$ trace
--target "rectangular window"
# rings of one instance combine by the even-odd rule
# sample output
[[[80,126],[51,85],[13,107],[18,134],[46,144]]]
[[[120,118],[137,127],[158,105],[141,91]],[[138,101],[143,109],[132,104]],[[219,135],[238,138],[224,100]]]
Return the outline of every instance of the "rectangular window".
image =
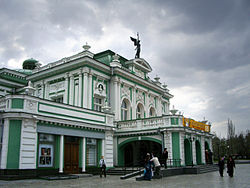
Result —
[[[99,111],[101,112],[102,110],[102,105],[103,107],[102,103],[102,99],[97,97],[95,97],[94,100],[94,110]]]
[[[87,161],[86,161],[88,166],[95,166],[98,164],[96,163],[97,157],[97,144],[96,139],[88,138],[87,139],[87,149],[86,147],[87,153]]]
[[[53,101],[59,103],[63,103],[63,96],[59,96],[61,97],[52,98]]]
[[[53,135],[43,134],[39,134],[39,151],[38,166],[41,167],[53,167],[54,155],[54,140],[55,140]]]

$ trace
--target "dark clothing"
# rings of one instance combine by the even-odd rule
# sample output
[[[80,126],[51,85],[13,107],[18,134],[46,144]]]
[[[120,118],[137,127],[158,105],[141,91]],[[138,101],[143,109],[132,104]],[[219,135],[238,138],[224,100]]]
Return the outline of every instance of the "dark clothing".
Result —
[[[162,160],[161,164],[163,164],[166,169],[167,167],[167,163],[168,155],[168,151],[163,151],[162,156]]]
[[[99,163],[100,167],[100,176],[101,178],[103,174],[106,179],[106,163],[104,159],[101,159]]]
[[[230,161],[228,158],[227,165],[227,171],[229,176],[232,177],[233,177],[234,170],[235,166],[235,163],[233,159]]]
[[[151,180],[152,178],[152,163],[149,159],[148,161],[146,161],[145,165],[144,176],[144,180]]]
[[[208,156],[209,160],[209,164],[213,164],[213,160],[212,159],[213,153],[210,151],[209,150]]]
[[[224,160],[220,160],[218,164],[219,168],[219,172],[221,177],[223,177],[224,165],[225,165]]]

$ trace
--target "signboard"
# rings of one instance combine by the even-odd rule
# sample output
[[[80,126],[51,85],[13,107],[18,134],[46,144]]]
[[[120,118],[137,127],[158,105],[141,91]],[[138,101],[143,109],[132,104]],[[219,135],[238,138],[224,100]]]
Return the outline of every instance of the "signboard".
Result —
[[[202,122],[196,121],[192,119],[183,117],[183,126],[186,127],[195,128],[193,129],[201,130],[206,132],[210,132],[210,125],[207,124]]]

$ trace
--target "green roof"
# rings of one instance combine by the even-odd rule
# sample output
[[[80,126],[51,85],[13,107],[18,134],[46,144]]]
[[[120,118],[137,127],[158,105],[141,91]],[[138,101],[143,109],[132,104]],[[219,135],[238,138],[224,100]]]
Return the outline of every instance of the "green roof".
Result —
[[[94,55],[94,59],[99,61],[105,64],[110,65],[110,63],[113,59],[113,57],[115,54],[116,53],[110,50],[106,50],[106,51],[101,52]],[[125,62],[128,61],[127,59],[119,55],[120,59],[119,57],[120,63],[123,65],[121,66],[125,66]]]

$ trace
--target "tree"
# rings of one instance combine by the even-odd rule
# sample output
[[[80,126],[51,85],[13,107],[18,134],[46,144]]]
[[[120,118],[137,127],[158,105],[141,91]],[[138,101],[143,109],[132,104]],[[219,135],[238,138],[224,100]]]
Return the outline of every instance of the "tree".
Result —
[[[228,129],[227,135],[228,147],[227,145],[228,149],[228,154],[230,155],[234,154],[234,149],[233,151],[234,147],[235,131],[235,127],[232,121],[233,120],[228,119],[228,127],[227,125]]]

